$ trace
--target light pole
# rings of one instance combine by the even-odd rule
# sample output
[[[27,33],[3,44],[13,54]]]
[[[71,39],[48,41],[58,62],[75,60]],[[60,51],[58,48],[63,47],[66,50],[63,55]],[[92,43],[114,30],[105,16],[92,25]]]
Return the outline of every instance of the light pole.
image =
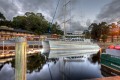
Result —
[[[3,55],[4,53],[4,39],[3,41]]]

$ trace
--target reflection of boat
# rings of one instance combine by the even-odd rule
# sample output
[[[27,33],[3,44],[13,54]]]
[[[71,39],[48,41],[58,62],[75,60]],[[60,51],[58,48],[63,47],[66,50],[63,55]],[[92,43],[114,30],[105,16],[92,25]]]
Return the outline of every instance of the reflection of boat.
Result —
[[[120,75],[120,71],[114,69],[108,66],[102,64],[101,67],[101,71],[102,75],[107,77],[108,76],[113,76]]]
[[[84,62],[85,60],[81,58],[67,58],[63,59],[65,62]]]

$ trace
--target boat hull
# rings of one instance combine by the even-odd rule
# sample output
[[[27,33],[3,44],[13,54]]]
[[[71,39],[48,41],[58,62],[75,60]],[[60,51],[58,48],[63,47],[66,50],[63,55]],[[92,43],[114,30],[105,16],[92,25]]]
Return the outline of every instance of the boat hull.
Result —
[[[42,41],[42,45],[41,54],[47,57],[48,57],[50,52],[50,48],[49,41]]]
[[[65,57],[80,56],[86,54],[94,54],[98,52],[100,48],[97,44],[93,43],[95,44],[89,42],[85,42],[73,41],[49,41],[50,47],[50,57],[49,55],[50,58],[57,57]]]
[[[101,64],[109,67],[110,68],[111,68],[120,72],[120,58],[115,56],[113,56],[109,54],[101,54]]]

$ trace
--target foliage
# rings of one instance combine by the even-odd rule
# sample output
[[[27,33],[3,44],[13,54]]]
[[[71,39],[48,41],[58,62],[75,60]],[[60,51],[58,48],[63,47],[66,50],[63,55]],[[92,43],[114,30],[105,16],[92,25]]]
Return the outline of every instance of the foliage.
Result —
[[[0,26],[6,26],[11,27],[12,24],[11,21],[10,21],[4,20],[6,21],[0,21]]]
[[[5,16],[0,12],[0,26],[6,26],[10,27],[12,25],[11,22],[11,21],[6,20]]]
[[[103,39],[103,42],[105,42],[107,38],[107,35],[105,33],[104,36],[103,34],[101,38]]]
[[[111,26],[109,34],[112,36],[116,35],[116,36],[120,34],[120,31],[118,25],[117,25],[114,23],[110,24],[112,25],[108,25]]]
[[[91,38],[94,39],[98,39],[100,36],[100,34],[98,26],[96,23],[93,23],[88,27],[92,29],[91,32]]]
[[[44,56],[37,54],[35,55],[34,55],[27,57],[27,73],[32,73],[33,71],[38,72],[40,71],[43,66],[46,62]],[[11,67],[14,68],[15,68],[15,60],[14,58],[11,62]]]
[[[89,27],[90,30],[91,28],[91,35],[92,39],[99,40],[102,36],[103,35],[109,35],[109,27],[106,22],[102,22],[98,24],[96,23],[92,23]]]
[[[53,26],[50,27],[50,22],[47,21],[41,13],[38,13],[36,14],[32,12],[26,12],[24,16],[18,16],[13,18],[13,22],[12,23],[14,27],[15,28],[19,28],[31,31],[36,33],[37,34],[41,34],[48,33],[50,28],[51,32],[52,33],[60,34],[64,33],[60,30],[60,26],[56,23],[51,25]]]
[[[48,31],[51,30],[51,32],[49,33],[61,34],[62,36],[63,32],[60,28],[60,27],[57,23],[57,22],[51,25],[53,26],[50,26],[51,23],[47,21],[41,13],[36,13],[36,14],[32,12],[26,12],[23,16],[19,16],[13,17],[13,21],[4,20],[6,19],[2,13],[0,13],[0,26],[5,26],[12,27],[16,29],[21,29],[30,31],[35,33],[39,35],[42,34],[50,32]]]
[[[86,39],[88,39],[92,36],[91,35],[89,30],[84,30],[83,33],[84,34]]]
[[[4,15],[0,12],[0,20],[3,21],[6,19]]]

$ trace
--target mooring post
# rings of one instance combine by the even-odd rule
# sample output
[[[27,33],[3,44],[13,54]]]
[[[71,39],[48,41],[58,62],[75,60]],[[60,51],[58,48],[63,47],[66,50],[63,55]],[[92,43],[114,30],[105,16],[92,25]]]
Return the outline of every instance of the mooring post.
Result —
[[[100,53],[101,55],[102,53],[102,49],[101,47],[99,51]]]
[[[26,39],[22,37],[18,37],[17,39],[16,37],[16,41],[15,50],[16,51],[15,58],[15,80],[26,80],[26,64],[27,66],[26,59],[27,57],[26,56],[27,54],[26,53],[27,49],[26,51],[27,43]]]

